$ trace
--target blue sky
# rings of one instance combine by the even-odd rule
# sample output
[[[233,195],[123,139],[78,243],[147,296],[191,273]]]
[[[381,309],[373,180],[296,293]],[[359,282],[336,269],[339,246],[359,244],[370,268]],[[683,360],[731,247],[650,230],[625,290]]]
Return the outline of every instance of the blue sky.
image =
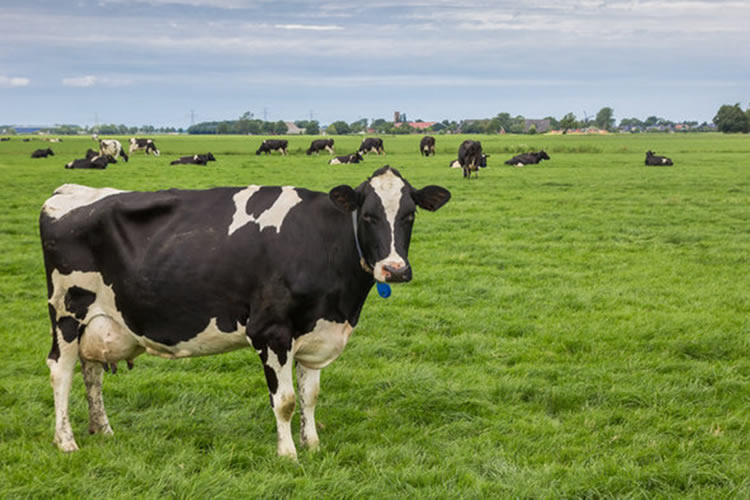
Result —
[[[574,113],[580,118],[609,105],[617,119],[655,115],[674,120],[710,121],[720,105],[740,102],[744,110],[750,100],[750,0],[556,0],[512,1],[372,0],[361,3],[342,0],[296,1],[186,0],[100,1],[4,0],[0,20],[0,124],[30,125],[115,123],[184,127],[195,121],[234,119],[246,111],[269,120],[317,119],[322,123],[391,117],[397,109],[412,119],[435,120],[491,117],[502,111],[537,118]]]

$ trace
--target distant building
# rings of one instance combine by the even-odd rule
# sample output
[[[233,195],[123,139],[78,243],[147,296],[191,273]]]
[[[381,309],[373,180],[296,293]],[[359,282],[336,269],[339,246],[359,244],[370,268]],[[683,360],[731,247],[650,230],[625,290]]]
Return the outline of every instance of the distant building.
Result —
[[[537,133],[544,133],[550,130],[550,119],[526,119],[524,122],[524,132],[528,133],[532,126],[534,126]]]
[[[416,130],[421,131],[428,129],[438,122],[432,121],[428,122],[421,121],[417,122],[394,122],[394,128],[398,128],[404,123],[405,123]]]
[[[293,122],[284,122],[287,126],[287,130],[286,134],[289,135],[300,135],[304,134],[305,130],[306,129],[300,128]]]

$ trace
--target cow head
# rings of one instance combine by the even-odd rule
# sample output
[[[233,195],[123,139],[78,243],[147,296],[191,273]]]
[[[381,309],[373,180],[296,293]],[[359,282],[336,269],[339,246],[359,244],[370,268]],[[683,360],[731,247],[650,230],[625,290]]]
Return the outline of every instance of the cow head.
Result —
[[[355,238],[359,246],[363,265],[371,271],[375,280],[379,282],[406,282],[411,280],[412,274],[408,259],[408,252],[416,208],[420,207],[430,211],[436,211],[450,200],[451,192],[439,186],[431,185],[418,190],[414,188],[402,177],[398,171],[387,165],[373,173],[371,177],[354,189],[346,185],[338,186],[330,191],[329,196],[334,205],[343,212],[353,214],[353,223],[356,231]]]
[[[539,154],[540,160],[542,159],[546,160],[550,160],[550,158],[548,154],[543,150],[540,150]]]

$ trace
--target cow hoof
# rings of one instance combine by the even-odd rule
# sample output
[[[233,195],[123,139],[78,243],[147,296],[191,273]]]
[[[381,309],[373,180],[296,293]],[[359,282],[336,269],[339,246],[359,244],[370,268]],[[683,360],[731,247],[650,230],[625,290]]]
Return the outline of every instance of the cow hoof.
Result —
[[[295,449],[287,450],[278,449],[278,456],[282,458],[288,459],[295,462],[297,461],[297,454]]]
[[[115,435],[110,425],[108,424],[105,426],[89,426],[89,434],[98,434],[110,436]]]
[[[69,453],[74,452],[79,450],[78,446],[75,441],[71,441],[64,443],[56,442],[56,444],[59,450],[64,453]]]

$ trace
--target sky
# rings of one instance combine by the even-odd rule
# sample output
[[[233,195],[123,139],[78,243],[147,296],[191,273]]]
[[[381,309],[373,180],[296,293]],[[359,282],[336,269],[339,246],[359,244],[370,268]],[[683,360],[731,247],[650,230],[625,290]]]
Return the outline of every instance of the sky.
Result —
[[[711,121],[720,106],[739,102],[744,110],[750,101],[750,0],[370,0],[362,3],[348,0],[250,0],[4,0],[0,17],[0,124],[34,125],[114,123],[118,124],[187,127],[194,122],[235,119],[248,110],[260,119],[292,121],[311,118],[325,124],[338,120],[350,122],[363,118],[391,120],[396,109],[409,119],[431,121],[489,118],[503,112],[535,119],[572,112],[580,119],[608,105],[617,120],[654,115],[675,121]]]

